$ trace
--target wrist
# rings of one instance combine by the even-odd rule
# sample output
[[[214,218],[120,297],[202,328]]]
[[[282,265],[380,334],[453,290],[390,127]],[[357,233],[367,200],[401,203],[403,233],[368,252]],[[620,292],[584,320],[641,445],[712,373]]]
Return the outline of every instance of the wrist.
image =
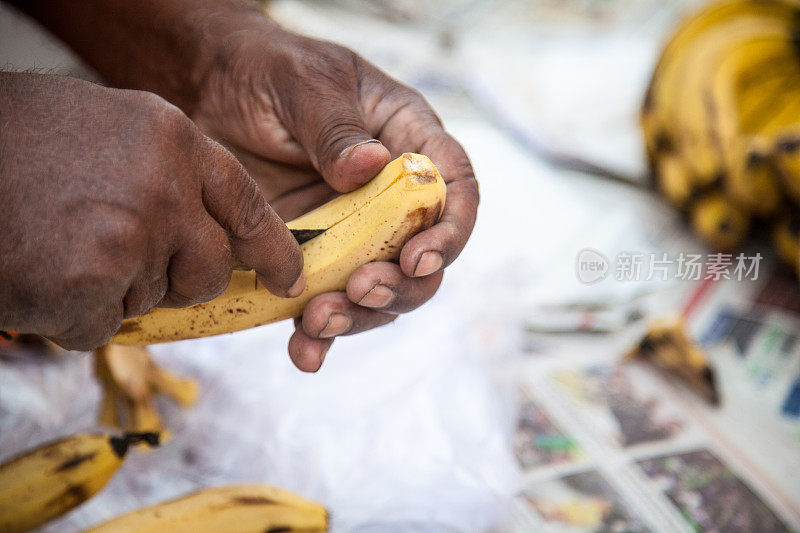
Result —
[[[252,0],[144,0],[134,2],[127,0],[85,0],[78,2],[62,0],[20,2],[20,8],[40,22],[77,52],[79,56],[112,86],[154,92],[190,114],[196,104],[201,85],[228,41],[239,32],[274,26],[264,14],[259,4]]]

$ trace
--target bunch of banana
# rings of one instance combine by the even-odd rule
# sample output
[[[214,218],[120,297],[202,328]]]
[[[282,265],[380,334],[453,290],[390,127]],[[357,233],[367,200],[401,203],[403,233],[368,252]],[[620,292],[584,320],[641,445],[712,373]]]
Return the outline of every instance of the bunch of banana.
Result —
[[[153,431],[160,432],[163,441],[168,439],[168,432],[162,422],[154,403],[155,394],[164,394],[183,407],[188,407],[194,404],[198,395],[198,385],[194,380],[181,378],[159,366],[152,360],[146,348],[137,346],[127,346],[107,344],[94,352],[95,374],[102,389],[102,396],[98,419],[100,423],[108,426],[122,428],[128,431],[139,432]]]
[[[253,485],[215,488],[207,489],[175,500],[132,512],[90,529],[85,533],[159,533],[163,532],[178,533],[232,533],[299,532],[310,533],[327,531],[328,525],[328,514],[323,506],[303,499],[287,491],[273,487]]]
[[[659,190],[675,205],[686,212],[695,231],[709,244],[720,251],[731,251],[746,237],[753,222],[766,222],[775,226],[773,233],[781,238],[781,247],[788,251],[787,238],[798,248],[797,232],[790,232],[786,221],[800,200],[800,0],[717,0],[683,21],[666,44],[653,74],[641,113],[641,121],[647,153]],[[784,256],[794,264],[798,264],[798,254]]]
[[[385,261],[397,259],[403,246],[411,237],[434,224],[438,220],[445,203],[445,185],[437,169],[426,156],[406,153],[388,164],[374,179],[357,190],[340,196],[287,224],[302,243],[306,289],[297,298],[277,298],[260,286],[253,271],[235,270],[227,290],[214,300],[183,309],[156,309],[146,314],[125,320],[119,332],[110,341],[115,344],[142,345],[229,333],[301,315],[306,303],[315,296],[324,292],[344,290],[350,274],[358,267],[372,261]]]
[[[65,513],[88,499],[102,489],[121,465],[130,446],[143,441],[152,446],[158,445],[158,433],[131,433],[121,437],[87,434],[74,435],[40,447],[10,460],[0,466],[0,532],[9,533],[29,531]]]

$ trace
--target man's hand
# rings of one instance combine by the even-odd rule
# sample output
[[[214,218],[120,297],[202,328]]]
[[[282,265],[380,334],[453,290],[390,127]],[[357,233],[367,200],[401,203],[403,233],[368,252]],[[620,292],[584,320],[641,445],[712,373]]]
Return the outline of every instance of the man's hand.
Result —
[[[447,183],[446,207],[439,223],[410,240],[402,251],[399,263],[370,263],[354,272],[344,292],[320,295],[309,303],[289,343],[290,356],[301,370],[317,371],[334,336],[356,333],[390,322],[400,313],[417,308],[434,294],[442,279],[442,270],[458,256],[473,229],[478,203],[478,188],[468,158],[459,144],[445,132],[437,116],[417,92],[391,79],[349,50],[333,44],[306,38],[283,30],[264,16],[261,6],[249,0],[82,0],[14,0],[15,4],[38,19],[72,47],[108,81],[116,86],[153,91],[182,108],[204,131],[231,149],[248,169],[275,210],[287,220],[341,192],[352,190],[375,176],[386,163],[403,152],[419,152],[431,157]]]
[[[353,273],[344,292],[323,294],[309,302],[289,344],[290,355],[300,370],[317,371],[334,336],[353,334],[391,322],[398,314],[415,309],[434,295],[442,279],[443,269],[458,256],[473,229],[478,202],[478,187],[468,159],[460,145],[445,131],[434,112],[417,92],[396,82],[352,52],[337,45],[306,38],[284,30],[266,20],[249,18],[237,23],[233,17],[225,22],[239,29],[220,43],[191,116],[202,129],[228,146],[246,166],[275,210],[287,220],[308,211],[336,194],[353,190],[373,178],[385,164],[405,151],[427,154],[439,169],[448,186],[445,210],[439,224],[413,238],[403,249],[398,264],[383,262],[369,263]]]
[[[267,203],[246,171],[226,149],[203,135],[179,109],[150,93],[109,89],[78,80],[56,76],[0,73],[0,242],[0,329],[38,333],[69,349],[89,349],[101,345],[116,332],[123,318],[143,313],[155,306],[180,307],[215,298],[229,284],[233,256],[254,267],[265,286],[278,295],[296,296],[304,289],[301,251],[288,230]]]

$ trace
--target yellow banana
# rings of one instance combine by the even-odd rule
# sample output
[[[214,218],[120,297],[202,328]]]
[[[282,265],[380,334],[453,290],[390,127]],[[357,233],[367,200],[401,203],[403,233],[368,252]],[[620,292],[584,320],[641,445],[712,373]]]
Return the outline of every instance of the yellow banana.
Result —
[[[86,533],[159,533],[163,532],[178,533],[233,533],[300,532],[309,533],[326,531],[328,526],[327,512],[323,506],[303,499],[289,492],[272,487],[254,485],[214,488],[208,489],[162,504],[132,512],[90,529]]]
[[[671,202],[688,211],[690,222],[696,232],[714,248],[728,251],[746,237],[751,217],[767,218],[776,214],[787,204],[786,196],[800,204],[800,48],[797,37],[800,32],[800,3],[796,0],[722,0],[713,2],[682,22],[666,44],[651,79],[640,116],[648,156],[661,191]],[[784,257],[794,257],[797,240],[791,237],[790,224],[782,219],[774,228],[775,243]]]
[[[800,87],[800,64],[793,54],[769,62],[759,68],[754,69],[740,79],[738,90],[738,126],[741,131],[747,133],[774,134],[777,124],[786,124],[785,118],[779,115],[797,116],[797,110],[793,105],[797,100]]]
[[[676,137],[671,120],[671,114],[675,106],[680,106],[680,98],[676,98],[676,85],[680,76],[685,54],[691,54],[694,40],[711,28],[719,24],[748,15],[759,17],[787,20],[792,17],[797,8],[797,3],[777,0],[724,0],[713,3],[682,21],[665,46],[659,59],[649,85],[642,110],[641,123],[644,133],[646,149],[652,162],[661,147],[675,142]]]
[[[798,3],[778,0],[755,1],[723,0],[709,5],[683,22],[666,45],[653,74],[642,111],[641,120],[649,160],[661,189],[672,202],[684,209],[687,201],[723,182],[739,207],[763,216],[772,213],[780,202],[780,191],[770,160],[757,151],[753,157],[751,142],[736,138],[740,115],[755,103],[772,102],[771,96],[800,78],[792,36],[797,20]],[[734,126],[727,137],[719,131],[716,122],[720,117]],[[722,89],[730,94],[727,101],[719,102],[715,93]],[[746,91],[754,91],[744,110],[742,101]]]
[[[776,131],[796,121],[800,110],[800,68],[793,45],[787,35],[783,47],[775,43],[752,43],[750,50],[741,48],[748,56],[740,59],[734,55],[729,58],[731,63],[751,64],[751,76],[760,76],[762,83],[749,83],[746,91],[737,88],[728,73],[721,73],[708,100],[715,106],[717,136],[724,149],[726,172],[725,184],[727,193],[738,203],[761,217],[773,213],[780,203],[782,195],[777,174],[771,158]],[[768,61],[770,48],[776,54],[783,54],[786,59],[780,63],[784,66],[781,73],[771,72],[768,66],[759,69],[758,61]],[[781,95],[768,94],[765,90],[765,82],[771,78],[776,88],[783,90]],[[755,114],[754,106],[761,112]]]
[[[800,80],[800,70],[795,64],[793,47],[787,31],[777,35],[769,34],[743,41],[727,53],[713,79],[710,90],[702,91],[700,96],[709,110],[708,116],[702,119],[705,126],[705,138],[714,139],[723,160],[722,172],[727,193],[740,205],[759,216],[767,216],[777,208],[781,196],[772,165],[766,154],[771,150],[770,146],[759,147],[758,141],[745,134],[749,125],[742,120],[744,94],[740,89],[744,78],[751,76],[769,80],[769,62],[777,60],[786,67],[780,81],[791,74],[796,80]],[[756,92],[763,98],[770,98],[769,94],[764,94],[764,83],[747,83],[748,90]],[[701,150],[711,149],[700,145]]]
[[[120,466],[130,445],[143,440],[154,446],[158,441],[158,434],[148,433],[144,434],[131,434],[121,437],[112,437],[105,435],[79,434],[56,441],[14,458],[0,466],[0,532],[9,533],[29,531],[66,512],[80,504],[102,489]]]
[[[796,216],[785,216],[776,221],[773,227],[772,233],[773,243],[781,259],[796,268],[800,265],[800,218]]]
[[[723,252],[732,250],[742,241],[747,234],[749,226],[749,218],[745,212],[720,193],[713,192],[705,195],[695,201],[690,210],[690,222],[696,233],[711,246],[715,249]]]
[[[777,172],[782,184],[785,193],[796,202],[800,202],[800,120],[797,127],[780,134],[776,142],[774,155]]]
[[[291,229],[325,229],[322,234],[302,244],[307,285],[303,294],[296,298],[277,298],[258,284],[254,271],[235,271],[226,291],[214,300],[183,309],[156,309],[144,315],[125,320],[119,332],[109,342],[118,344],[143,345],[233,332],[301,315],[306,303],[317,294],[344,289],[350,274],[358,267],[369,262],[396,259],[402,247],[412,236],[436,223],[444,206],[445,184],[432,162],[426,156],[407,153],[387,165],[372,181],[355,191],[341,196],[287,224]]]
[[[657,183],[660,190],[675,206],[683,208],[691,198],[694,191],[690,172],[682,158],[676,152],[670,152],[666,153],[662,153],[655,162],[655,169],[657,177]]]
[[[753,69],[761,68],[771,60],[776,58],[791,57],[793,52],[789,36],[790,21],[744,16],[709,29],[695,40],[691,53],[685,53],[683,73],[672,99],[675,103],[670,118],[676,132],[678,149],[687,163],[699,187],[709,185],[724,174],[724,144],[714,133],[714,120],[719,112],[716,99],[709,98],[710,88],[722,81],[728,86],[736,86],[739,79]]]

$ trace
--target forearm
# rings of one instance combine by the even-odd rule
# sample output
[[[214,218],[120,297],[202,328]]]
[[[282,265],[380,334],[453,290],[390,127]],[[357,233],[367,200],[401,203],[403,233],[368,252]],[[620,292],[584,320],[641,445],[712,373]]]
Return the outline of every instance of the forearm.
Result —
[[[264,27],[269,25],[257,3],[245,0],[20,0],[12,0],[13,4],[36,19],[73,49],[110,84],[117,87],[145,90],[156,93],[190,113],[196,101],[199,88],[218,51],[232,32],[252,27]]]

